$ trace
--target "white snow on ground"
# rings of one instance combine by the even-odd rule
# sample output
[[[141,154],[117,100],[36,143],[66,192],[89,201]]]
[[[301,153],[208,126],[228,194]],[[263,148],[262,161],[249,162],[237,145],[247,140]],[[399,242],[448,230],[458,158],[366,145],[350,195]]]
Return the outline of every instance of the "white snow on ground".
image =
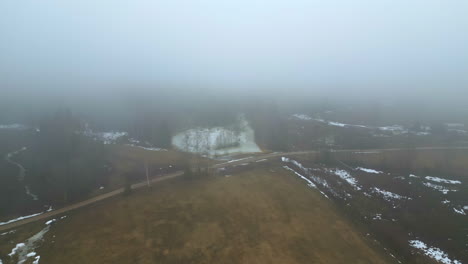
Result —
[[[462,215],[466,215],[466,211],[465,213],[464,209],[460,209],[454,208],[452,209],[458,214]]]
[[[410,174],[409,177],[414,178],[420,178],[420,177],[413,174]]]
[[[8,231],[0,234],[0,236],[2,236],[15,233],[17,231],[15,230],[10,230],[12,231]]]
[[[84,135],[89,137],[97,141],[101,141],[105,144],[113,144],[119,139],[123,137],[128,136],[127,132],[118,131],[102,132],[96,132],[91,129],[87,123],[85,125],[85,129],[83,133]],[[79,132],[77,133],[82,133],[80,132]]]
[[[452,184],[461,184],[461,181],[455,180],[450,180],[437,177],[426,176],[425,179],[435,182],[441,183]]]
[[[451,191],[454,192],[458,191],[454,189],[449,189],[443,186],[427,182],[423,182],[424,187],[425,186],[441,192],[444,194],[446,194]]]
[[[285,165],[285,166],[282,167],[284,168],[291,171],[301,178],[307,182],[309,187],[316,188],[318,187],[310,180],[304,176],[300,174],[288,166]]]
[[[356,190],[361,190],[362,188],[363,187],[359,186],[358,181],[347,172],[347,171],[339,169],[329,169],[328,171],[336,175],[347,182],[348,183]]]
[[[451,203],[450,202],[450,201],[446,199],[440,203],[445,204]]]
[[[23,216],[13,219],[10,220],[5,222],[0,222],[0,225],[10,224],[11,223],[19,221],[25,219],[33,217],[39,215],[43,214],[43,212],[41,212],[39,213],[26,216]]]
[[[301,178],[306,181],[309,187],[317,189],[319,192],[327,198],[330,198],[327,195],[317,188],[317,186],[310,180],[306,177],[300,174],[291,168],[287,166],[284,166],[282,167],[293,172],[298,176]]]
[[[268,160],[266,159],[263,159],[255,161],[256,162],[263,162]]]
[[[359,170],[369,173],[375,174],[379,174],[383,173],[382,171],[378,171],[373,169],[369,169],[361,167],[358,167],[355,169]]]
[[[254,132],[244,117],[240,117],[238,123],[239,121],[240,128],[238,132],[224,127],[200,128],[190,129],[175,135],[172,139],[172,143],[177,149],[188,152],[206,154],[210,156],[214,156],[225,155],[235,153],[252,153],[261,152],[254,139]]]
[[[33,262],[31,263],[34,264],[39,264],[40,256],[36,256]]]
[[[4,225],[19,221],[25,219],[33,217],[39,215],[43,214],[45,212],[42,212],[38,213],[26,216],[23,216],[13,219],[10,220],[5,222],[0,222],[0,225]],[[48,210],[45,211],[48,212],[52,211],[52,207],[49,207]]]
[[[8,254],[10,257],[17,256],[17,263],[23,263],[30,258],[35,257],[33,263],[39,263],[40,256],[37,256],[37,254],[34,250],[38,247],[43,239],[44,235],[49,231],[52,223],[56,222],[56,218],[45,222],[46,227],[22,243],[18,243],[12,250],[10,254]]]
[[[57,219],[52,219],[50,220],[49,220],[44,224],[49,225],[57,221]]]
[[[310,179],[317,185],[321,186],[326,189],[335,196],[339,196],[339,194],[330,186],[326,180],[320,177],[313,175],[311,172],[318,169],[307,168],[297,161],[285,157],[281,157],[282,162],[287,162],[291,163],[302,170],[305,174],[306,173],[309,178]],[[320,190],[319,190],[326,198],[330,198]]]
[[[358,152],[352,152],[355,154],[378,154],[381,152],[377,151],[362,151]]]
[[[378,127],[379,130],[387,132],[391,132],[394,135],[399,135],[405,133],[407,133],[407,130],[401,126],[399,125],[391,125],[393,126],[388,126]]]
[[[304,114],[293,114],[293,118],[294,117],[301,120],[308,120],[306,121],[312,120],[312,117],[309,116]]]
[[[398,200],[407,199],[411,200],[411,198],[407,197],[394,193],[380,189],[376,187],[373,187],[371,191],[379,194],[387,201]]]
[[[463,264],[459,261],[450,259],[447,253],[446,253],[440,249],[435,247],[429,247],[423,242],[419,240],[409,240],[409,245],[414,248],[423,251],[424,255],[425,255],[441,263],[446,264]]]
[[[128,133],[126,132],[113,131],[111,132],[99,132],[94,134],[99,140],[103,141],[104,144],[110,144],[114,143],[120,138],[126,136],[128,136]]]
[[[29,129],[29,127],[25,125],[16,123],[17,124],[10,124],[0,125],[0,129],[3,130],[25,130]]]
[[[150,151],[167,151],[167,149],[152,147],[146,147],[140,146],[133,144],[125,144],[128,146],[139,148]]]
[[[382,220],[382,214],[377,214],[371,219],[376,220]]]
[[[463,208],[464,210],[468,210],[468,206],[464,206]]]
[[[300,163],[296,161],[285,157],[281,157],[282,162],[289,162],[293,164],[302,170],[307,173],[309,172],[309,169],[305,167]]]

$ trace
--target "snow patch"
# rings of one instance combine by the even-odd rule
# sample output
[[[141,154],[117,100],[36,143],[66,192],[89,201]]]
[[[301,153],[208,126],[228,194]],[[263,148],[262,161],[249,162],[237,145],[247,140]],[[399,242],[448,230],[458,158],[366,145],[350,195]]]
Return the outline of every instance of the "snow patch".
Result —
[[[12,231],[8,231],[0,234],[0,236],[2,236],[15,233],[17,231],[15,230],[10,230]]]
[[[25,219],[33,217],[39,215],[43,214],[45,212],[42,212],[38,213],[26,216],[23,216],[13,219],[10,220],[5,222],[0,222],[0,225],[4,225],[19,221]]]
[[[443,186],[427,182],[423,182],[424,187],[425,186],[441,192],[444,194],[446,194],[451,191],[454,192],[458,191],[454,189],[449,189]]]
[[[29,129],[29,127],[23,124],[20,124],[16,123],[14,124],[10,124],[0,125],[0,129],[3,130],[25,130]]]
[[[382,214],[375,214],[373,218],[371,219],[376,220],[382,220]]]
[[[358,167],[355,169],[360,170],[366,172],[366,173],[379,174],[383,173],[382,171],[378,171],[373,169],[369,169],[361,167]]]
[[[465,213],[464,209],[460,209],[454,208],[452,209],[458,214],[462,215],[466,215],[466,211]]]
[[[372,191],[381,195],[384,199],[384,200],[389,201],[406,199],[411,200],[411,198],[407,197],[394,193],[380,189],[376,187],[374,187],[373,186]]]
[[[32,264],[39,264],[40,256],[36,256]]]
[[[341,169],[330,169],[329,172],[333,173],[349,184],[356,190],[361,190],[362,188],[363,187],[359,186],[358,181],[353,177],[346,171]]]
[[[409,240],[409,245],[414,248],[423,251],[424,255],[425,255],[441,263],[446,264],[461,264],[461,262],[457,260],[453,260],[449,258],[448,254],[441,250],[441,249],[434,247],[429,247],[423,242],[419,240]]]
[[[56,219],[52,219],[50,220],[49,220],[44,224],[49,225],[57,221]]]
[[[429,180],[430,181],[441,183],[452,184],[461,184],[461,181],[455,180],[450,180],[437,177],[426,176],[425,179]]]
[[[293,114],[293,117],[297,118],[296,119],[309,121],[312,120],[312,117],[309,116],[304,114]]]

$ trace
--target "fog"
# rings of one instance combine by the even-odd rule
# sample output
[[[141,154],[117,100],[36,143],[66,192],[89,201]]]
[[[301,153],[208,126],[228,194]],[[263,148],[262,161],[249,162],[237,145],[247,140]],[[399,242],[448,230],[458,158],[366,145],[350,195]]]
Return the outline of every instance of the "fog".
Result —
[[[85,109],[91,104],[117,105],[130,98],[174,98],[172,104],[198,98],[218,100],[223,97],[252,98],[272,98],[276,100],[332,100],[387,103],[396,101],[421,104],[429,103],[465,109],[462,104],[467,95],[468,73],[468,2],[448,0],[442,1],[373,1],[369,0],[345,1],[259,1],[217,1],[213,0],[195,1],[168,0],[156,1],[41,1],[7,1],[0,2],[0,31],[2,38],[0,45],[0,81],[3,105],[24,106],[79,105]]]

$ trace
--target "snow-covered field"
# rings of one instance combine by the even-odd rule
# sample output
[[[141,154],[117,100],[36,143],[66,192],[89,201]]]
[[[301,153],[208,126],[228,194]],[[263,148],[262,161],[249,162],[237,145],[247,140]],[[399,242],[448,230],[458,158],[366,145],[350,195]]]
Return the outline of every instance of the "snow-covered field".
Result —
[[[249,153],[262,152],[255,142],[253,129],[252,129],[244,118],[239,119],[240,131],[234,131],[224,127],[198,128],[190,129],[177,134],[172,139],[173,146],[182,151],[205,154],[211,156],[216,156],[237,153]]]

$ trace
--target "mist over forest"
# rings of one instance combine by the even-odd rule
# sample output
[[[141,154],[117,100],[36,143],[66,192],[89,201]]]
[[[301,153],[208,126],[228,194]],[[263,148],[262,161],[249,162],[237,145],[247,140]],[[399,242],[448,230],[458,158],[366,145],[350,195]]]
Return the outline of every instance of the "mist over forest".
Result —
[[[0,5],[0,203],[0,264],[79,263],[238,263],[301,264],[306,263],[457,264],[468,263],[468,1],[446,0],[355,0],[345,1],[215,0],[57,1],[1,0]]]

